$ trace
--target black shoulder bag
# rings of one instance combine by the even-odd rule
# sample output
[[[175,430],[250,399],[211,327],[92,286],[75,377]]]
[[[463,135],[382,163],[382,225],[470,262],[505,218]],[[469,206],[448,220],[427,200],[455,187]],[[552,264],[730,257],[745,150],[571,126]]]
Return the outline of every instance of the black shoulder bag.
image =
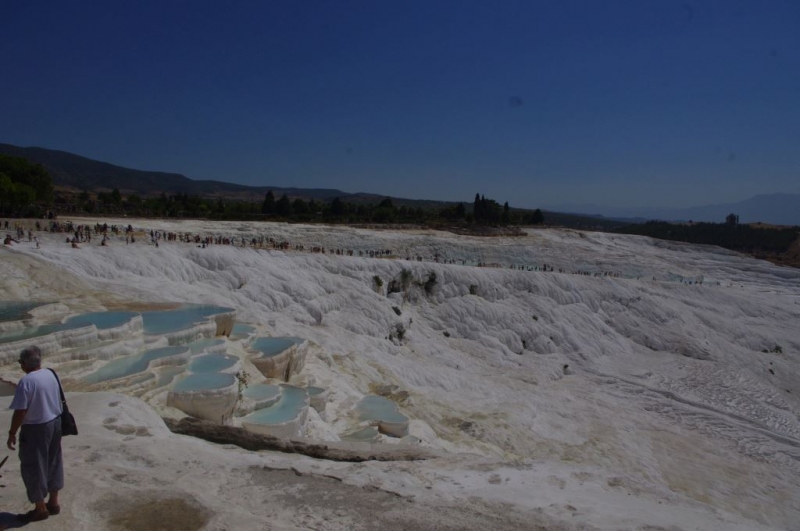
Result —
[[[60,417],[61,423],[61,436],[78,435],[78,432],[75,420],[68,408],[63,389],[57,374],[53,369],[47,369],[52,372],[56,379],[59,386],[60,396],[62,404],[62,412]]]

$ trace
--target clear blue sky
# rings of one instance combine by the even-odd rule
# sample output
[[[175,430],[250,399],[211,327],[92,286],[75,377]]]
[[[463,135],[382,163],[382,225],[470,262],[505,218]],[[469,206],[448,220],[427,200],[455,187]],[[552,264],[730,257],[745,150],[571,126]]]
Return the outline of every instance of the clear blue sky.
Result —
[[[800,192],[800,4],[797,0],[469,1],[223,1],[117,0],[107,2],[4,0],[0,6],[0,142],[64,150],[128,167],[179,172],[195,179],[212,179],[256,185],[336,188],[406,197],[472,201],[476,192],[513,206],[537,207],[581,203],[623,206],[684,206],[741,200],[758,193]]]

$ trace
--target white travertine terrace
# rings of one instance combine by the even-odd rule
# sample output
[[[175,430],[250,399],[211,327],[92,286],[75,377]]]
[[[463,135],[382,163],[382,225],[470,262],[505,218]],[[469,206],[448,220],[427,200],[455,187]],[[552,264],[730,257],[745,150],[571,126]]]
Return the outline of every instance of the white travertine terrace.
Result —
[[[105,342],[118,342],[123,339],[140,334],[143,328],[142,317],[136,314],[129,321],[117,327],[100,329],[93,325],[53,332],[46,335],[23,339],[17,341],[0,344],[0,365],[9,363],[17,359],[20,350],[35,341],[45,355],[56,355],[70,349],[77,349],[67,354],[69,359],[85,359],[85,351],[80,353],[81,348],[88,347]],[[27,327],[32,324],[29,320]]]
[[[304,341],[298,344],[294,344],[288,347],[279,353],[271,356],[260,354],[255,355],[251,357],[251,361],[265,378],[277,379],[287,382],[294,376],[299,374],[302,370],[305,364],[306,354],[308,347],[308,342]]]
[[[168,366],[181,366],[186,365],[193,355],[188,349],[185,351],[171,356],[167,356],[150,361],[147,367],[152,368]]]
[[[332,441],[357,427],[346,419],[356,402],[379,386],[394,385],[408,393],[400,412],[410,418],[408,441],[451,453],[451,457],[418,463],[359,465],[304,460],[315,474],[332,474],[349,485],[374,486],[416,499],[444,500],[459,507],[496,507],[547,529],[700,529],[704,531],[786,531],[800,522],[800,421],[800,327],[800,272],[712,247],[662,242],[646,238],[567,230],[532,230],[517,238],[476,238],[428,230],[376,231],[355,228],[209,221],[118,220],[135,226],[205,234],[263,235],[307,248],[391,249],[398,260],[212,245],[205,249],[179,243],[126,248],[125,242],[72,249],[45,233],[41,250],[25,243],[0,249],[0,290],[11,300],[63,301],[72,314],[114,307],[125,301],[202,303],[236,308],[239,320],[258,324],[261,333],[308,338],[309,345],[302,373],[290,379],[298,387],[316,383],[330,391],[324,419],[310,406],[302,433],[317,440]],[[387,283],[407,270],[416,282],[435,271],[437,282],[430,294],[414,283],[406,293],[385,294]],[[260,502],[245,486],[219,503],[237,507],[228,516],[249,515]],[[165,405],[166,389],[136,389],[161,416],[179,417],[184,413]],[[219,450],[228,460],[221,477],[239,476],[243,459],[256,459],[247,452]],[[90,368],[83,362],[53,360],[69,386]],[[78,438],[69,450],[82,459],[73,474],[93,473],[93,449],[84,451]],[[88,396],[81,402],[112,419],[119,416],[106,397],[101,404]],[[105,469],[129,472],[118,460],[121,437],[109,449]],[[240,343],[233,347],[251,378],[258,372]],[[0,366],[0,378],[12,382],[20,376],[17,365]],[[268,454],[269,465],[295,466],[294,457]],[[135,451],[158,457],[168,452],[144,441]],[[170,439],[182,454],[191,443],[184,437]],[[136,409],[145,405],[132,399],[125,406]],[[382,279],[384,290],[375,290],[375,277]],[[473,267],[477,263],[493,263],[503,267]],[[286,528],[311,525],[294,520]],[[434,255],[456,262],[435,263]],[[399,441],[378,434],[381,443]],[[99,425],[96,434],[113,433]],[[701,284],[680,281],[703,278]]]
[[[309,410],[309,395],[305,389],[282,385],[281,398],[272,406],[256,411],[248,416],[241,419],[241,426],[249,431],[283,438],[291,438],[300,435],[306,422]],[[294,415],[280,414],[280,418],[271,419],[267,422],[257,422],[251,419],[275,408],[281,408],[281,400],[289,400],[290,396],[301,396],[301,403],[288,405],[284,410]],[[291,395],[287,391],[288,387],[296,392]]]
[[[171,346],[189,345],[195,341],[230,335],[235,323],[236,311],[223,311],[179,330],[149,335],[144,333],[143,316],[136,314],[119,326],[100,328],[93,324],[43,334],[0,345],[0,358],[6,362],[17,357],[20,350],[31,343],[36,343],[51,362],[89,361],[100,362],[135,355],[143,351]],[[229,374],[226,384],[215,387],[186,388],[173,382],[166,395],[165,405],[179,410],[188,415],[222,424],[231,423],[236,412],[241,418],[254,411],[272,406],[281,399],[281,394],[257,399],[246,397],[240,399],[237,381],[233,376],[242,369],[242,360],[235,358],[235,362],[214,374]],[[163,367],[183,367],[187,378],[192,377],[191,362],[203,356],[227,353],[227,346],[224,340],[217,344],[201,344],[199,353],[193,354],[188,347],[178,353],[149,360],[141,371],[107,380],[84,384],[96,389],[121,388],[132,394],[147,393],[157,381],[157,369]],[[299,374],[304,364],[307,342],[294,342],[283,351],[273,356],[253,359],[255,366],[266,371],[265,376],[278,375],[286,381]],[[257,423],[245,423],[253,431],[296,435],[300,433],[306,418],[305,408],[292,419],[269,426]],[[13,334],[39,324],[34,317],[23,321],[4,323],[4,333]],[[317,396],[314,403],[324,409],[324,400]],[[169,318],[169,311],[159,313],[160,318]],[[13,390],[13,383],[9,383],[9,392]]]
[[[267,386],[263,384],[254,384],[252,387],[245,391],[238,405],[236,413],[236,417],[243,417],[257,410],[272,406],[280,400],[281,396],[281,388],[278,386],[269,386],[270,391],[274,388],[274,392],[262,393],[258,396],[254,396],[252,390],[259,386]]]
[[[216,313],[208,318],[203,322],[195,324],[195,326],[176,331],[159,334],[159,337],[165,337],[170,345],[186,344],[198,339],[212,337],[229,336],[235,323],[236,311]]]
[[[378,428],[380,433],[394,437],[401,438],[409,435],[409,424],[408,420],[403,422],[394,422],[383,420],[376,420]]]
[[[221,424],[227,423],[233,416],[238,400],[238,392],[236,379],[231,377],[229,385],[208,389],[197,389],[177,390],[173,389],[168,392],[166,405],[176,408],[191,416]]]
[[[256,433],[282,438],[292,438],[300,435],[302,428],[306,421],[309,409],[305,408],[300,411],[298,416],[285,422],[268,424],[248,422],[244,420],[241,421],[242,427],[247,430]]]
[[[320,415],[324,415],[327,402],[331,390],[317,387],[309,387],[308,390],[310,404]]]

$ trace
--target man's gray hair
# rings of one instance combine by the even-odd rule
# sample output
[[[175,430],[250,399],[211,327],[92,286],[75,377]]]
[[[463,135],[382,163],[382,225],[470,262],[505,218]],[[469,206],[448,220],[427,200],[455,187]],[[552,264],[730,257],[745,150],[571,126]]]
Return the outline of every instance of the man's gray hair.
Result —
[[[31,346],[24,349],[20,354],[19,360],[23,365],[26,370],[31,370],[39,368],[41,365],[41,359],[42,355],[39,346]]]

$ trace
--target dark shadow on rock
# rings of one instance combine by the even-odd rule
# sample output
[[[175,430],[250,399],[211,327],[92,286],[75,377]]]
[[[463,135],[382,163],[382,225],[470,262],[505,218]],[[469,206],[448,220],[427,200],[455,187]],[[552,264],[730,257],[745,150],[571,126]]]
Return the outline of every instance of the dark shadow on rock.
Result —
[[[20,528],[26,526],[27,524],[22,522],[17,519],[17,514],[13,513],[4,512],[0,512],[0,530]]]

